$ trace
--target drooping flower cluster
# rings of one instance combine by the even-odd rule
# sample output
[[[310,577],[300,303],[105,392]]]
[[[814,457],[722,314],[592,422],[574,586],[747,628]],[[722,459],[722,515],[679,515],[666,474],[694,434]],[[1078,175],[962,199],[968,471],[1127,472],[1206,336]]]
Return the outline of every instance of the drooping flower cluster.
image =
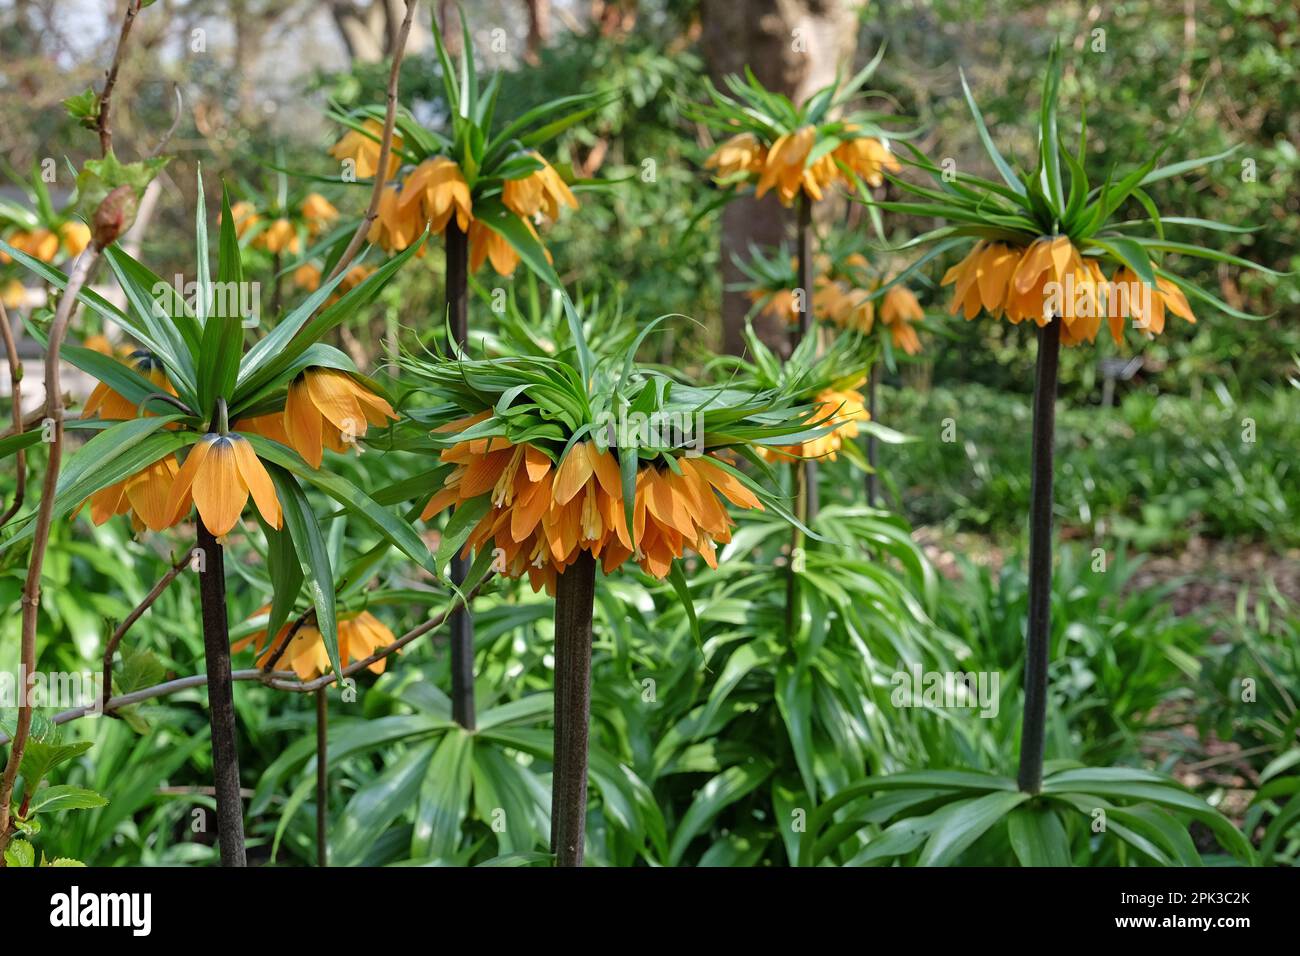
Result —
[[[7,201],[0,207],[0,239],[9,249],[0,248],[0,265],[9,265],[15,261],[14,252],[46,264],[62,261],[66,272],[69,264],[80,256],[92,240],[92,229],[82,220],[88,213],[79,205],[71,205],[61,210],[55,210],[48,184],[39,167],[33,167],[30,185],[23,188],[32,204]],[[0,276],[0,299],[6,308],[19,308],[30,304],[28,291],[20,277]]]
[[[948,270],[941,284],[954,286],[950,311],[972,319],[981,312],[1017,324],[1029,319],[1040,328],[1060,329],[1059,341],[1067,346],[1095,341],[1105,317],[1115,344],[1122,344],[1126,319],[1147,339],[1163,333],[1167,312],[1194,324],[1190,299],[1235,318],[1257,319],[1164,267],[1164,254],[1216,261],[1277,276],[1282,274],[1238,256],[1164,235],[1166,226],[1198,225],[1214,231],[1234,228],[1210,221],[1162,215],[1142,189],[1146,184],[1174,177],[1222,158],[1208,155],[1160,166],[1160,160],[1177,143],[1181,125],[1124,171],[1108,159],[1104,179],[1088,174],[1089,144],[1084,120],[1074,151],[1068,150],[1060,132],[1059,105],[1065,55],[1059,44],[1053,44],[1044,76],[1037,133],[1038,156],[1019,167],[1036,173],[1018,173],[989,136],[973,94],[965,87],[966,99],[999,182],[950,171],[913,150],[908,163],[929,174],[935,183],[926,186],[898,178],[898,189],[909,194],[903,202],[872,201],[878,209],[934,218],[936,227],[909,242],[909,247],[936,246],[918,264],[948,249],[976,239],[961,261]],[[1131,219],[1130,200],[1141,203],[1146,216]]]
[[[374,267],[362,264],[357,264],[350,267],[341,280],[335,291],[325,302],[325,306],[331,305],[349,291],[359,285],[374,272]],[[318,265],[308,262],[297,267],[292,274],[292,279],[295,285],[307,292],[313,292],[318,289],[323,278],[322,270]]]
[[[512,276],[519,262],[519,254],[502,235],[474,217],[473,190],[458,163],[446,156],[434,156],[422,161],[399,180],[384,187],[368,239],[391,253],[407,248],[428,229],[431,234],[441,234],[453,219],[460,230],[469,234],[470,270],[477,271],[487,260],[500,275]],[[562,205],[577,210],[578,201],[565,181],[539,153],[530,150],[526,155],[541,166],[518,178],[505,180],[501,188],[501,201],[537,239],[536,223],[557,221]],[[376,140],[352,129],[330,151],[335,158],[354,161],[359,177],[364,169],[372,176],[378,164],[380,125],[372,120],[365,124]],[[388,179],[395,179],[401,166],[395,155],[390,158]],[[400,136],[394,142],[395,149],[400,146]]]
[[[324,447],[339,453],[351,448],[359,451],[358,440],[366,435],[369,425],[381,426],[398,417],[386,400],[358,384],[349,374],[333,369],[316,368],[308,370],[294,380],[288,390],[282,421],[286,444],[292,447],[313,467],[320,468]]]
[[[191,497],[205,526],[214,537],[221,538],[233,528],[247,505],[250,495],[262,517],[271,528],[280,529],[282,519],[281,506],[269,474],[246,438],[236,433],[207,433],[191,447],[183,464],[174,475],[166,506],[168,515],[183,516],[189,512],[186,503]]]
[[[279,631],[274,641],[268,642],[265,627],[231,644],[231,651],[237,653],[251,646],[259,655],[257,661],[259,668],[274,664],[276,668],[292,670],[303,682],[330,672],[331,665],[323,636],[313,617],[299,624],[286,623]],[[353,661],[363,661],[380,649],[395,642],[395,638],[390,628],[368,610],[341,616],[338,621],[338,647],[340,664],[345,667]],[[387,657],[382,657],[366,666],[371,673],[380,674],[386,669]],[[270,605],[260,608],[257,614],[265,614]]]
[[[92,239],[90,229],[80,221],[70,220],[59,226],[57,230],[50,228],[19,229],[5,237],[5,241],[14,248],[44,262],[53,262],[61,251],[69,258],[78,257]],[[11,257],[0,249],[0,263],[6,264],[12,261]]]
[[[339,216],[338,211],[328,199],[318,193],[313,192],[306,195],[293,210],[271,209],[260,212],[254,203],[245,200],[234,203],[231,212],[237,235],[241,240],[248,236],[252,246],[274,254],[287,253],[293,255],[301,253],[303,238],[315,238]]]
[[[21,280],[15,278],[5,281],[3,286],[0,290],[0,299],[6,308],[11,309],[18,308],[25,304],[27,297],[26,289]]]
[[[395,103],[360,105],[349,114],[333,113],[332,117],[349,129],[329,152],[344,165],[344,179],[371,180],[370,189],[381,186],[376,218],[369,230],[369,240],[391,253],[411,247],[426,233],[440,235],[454,222],[455,232],[468,234],[470,268],[476,272],[487,261],[500,275],[512,276],[521,261],[550,281],[543,258],[551,258],[537,235],[542,223],[558,221],[561,207],[579,208],[570,186],[540,151],[560,134],[613,99],[607,92],[594,90],[534,104],[520,116],[499,116],[499,77],[481,79],[475,66],[467,19],[456,68],[435,18],[431,31],[435,55],[440,62],[443,101],[453,107],[437,128],[420,129],[412,111],[397,111]],[[385,129],[392,135],[384,169],[380,169]]]
[[[762,288],[754,288],[746,291],[746,295],[755,305],[760,313],[765,313],[790,326],[798,326],[802,313],[799,300],[791,288],[780,288],[768,291]],[[815,303],[819,301],[815,295]]]
[[[917,355],[921,350],[920,340],[912,324],[924,320],[924,312],[915,294],[908,288],[900,284],[895,284],[886,289],[882,298],[880,310],[880,317],[883,324],[889,331],[893,346],[909,355]],[[886,277],[886,283],[892,281],[892,277]]]
[[[755,195],[760,198],[774,189],[782,205],[790,206],[801,191],[813,201],[820,201],[829,187],[840,180],[852,189],[859,178],[874,187],[883,183],[883,172],[899,170],[899,164],[886,145],[875,137],[859,133],[858,127],[847,123],[840,135],[848,138],[837,146],[813,159],[817,140],[816,129],[810,124],[778,137],[768,149],[753,132],[740,133],[723,142],[705,162],[705,167],[714,170],[719,180],[743,183],[757,176]]]
[[[662,579],[687,549],[698,552],[710,566],[716,567],[716,544],[729,542],[733,523],[721,499],[739,507],[764,509],[759,499],[711,455],[677,457],[672,464],[641,462],[636,476],[632,529],[628,528],[618,461],[613,453],[589,441],[575,442],[557,465],[545,450],[530,444],[513,444],[503,438],[479,438],[456,443],[441,453],[442,460],[457,465],[442,487],[431,499],[421,517],[428,519],[452,505],[459,507],[488,494],[491,506],[467,538],[466,551],[489,545],[501,550],[504,572],[513,578],[527,574],[533,588],[554,593],[556,577],[585,550],[599,558],[606,573],[632,558],[645,572]],[[448,425],[445,430],[458,431],[486,418],[486,413]]]
[[[188,513],[192,502],[192,496],[187,493],[172,506],[170,494],[179,466],[174,456],[168,456],[148,466],[130,477],[101,489],[90,497],[91,519],[97,527],[116,515],[130,514],[134,531],[138,533],[145,529],[158,532],[175,525]]]
[[[105,382],[99,382],[92,390],[82,410],[81,418],[88,418],[96,414],[103,419],[123,420],[156,413],[148,407],[138,410],[136,404],[125,398]],[[164,367],[148,350],[132,350],[122,362],[147,381],[156,386],[159,391],[172,396],[176,395],[175,389],[168,380]]]
[[[399,417],[387,401],[359,384],[348,374],[334,369],[310,368],[295,378],[288,388],[284,410],[239,420],[235,427],[239,430],[263,436],[291,447],[314,468],[321,468],[324,448],[341,453],[350,449],[360,454],[360,443],[371,425],[379,426]]]
[[[169,508],[170,491],[179,466],[175,456],[167,456],[132,475],[100,490],[89,498],[93,524],[101,525],[114,516],[130,513],[133,527],[138,532],[145,528],[157,532],[177,524],[189,510],[190,498],[186,498],[179,513],[180,504]],[[138,407],[104,382],[96,383],[79,417],[84,419],[96,415],[105,420],[122,420],[157,414],[154,409]],[[124,357],[124,363],[164,394],[176,395],[161,364],[146,350],[134,350]],[[103,347],[112,355],[112,347],[104,340]],[[100,343],[87,341],[92,348]]]
[[[246,439],[236,433],[209,433],[199,438],[190,448],[182,465],[174,454],[165,456],[124,479],[95,492],[89,499],[93,524],[100,525],[115,516],[130,513],[135,532],[147,529],[156,533],[176,525],[188,516],[192,506],[197,509],[206,529],[219,539],[233,529],[251,496],[267,525],[279,529],[283,515],[271,478]]]
[[[835,460],[845,441],[855,439],[860,432],[858,423],[871,420],[864,396],[857,390],[865,380],[850,388],[827,388],[817,395],[815,411],[808,418],[808,425],[830,428],[830,431],[797,445],[760,449],[764,459],[773,461],[799,458]]]
[[[280,505],[270,476],[242,433],[268,437],[290,447],[315,468],[321,467],[324,447],[339,452],[358,448],[370,425],[380,425],[398,417],[387,401],[356,382],[349,374],[333,369],[312,367],[299,374],[289,385],[284,410],[235,421],[232,430],[205,433],[189,448],[182,464],[175,455],[168,455],[127,478],[101,489],[90,497],[92,519],[97,526],[115,515],[131,513],[134,528],[161,531],[185,519],[193,503],[208,530],[216,537],[224,536],[234,527],[251,496],[263,518],[273,529],[281,526]],[[106,420],[123,420],[158,414],[159,404],[138,406],[101,381],[92,392],[82,412],[83,419],[95,415]],[[177,395],[161,364],[148,351],[138,350],[125,363],[164,394]],[[177,422],[164,427],[177,430]]]
[[[328,152],[331,156],[343,162],[350,162],[356,179],[369,179],[375,176],[379,165],[383,124],[374,119],[367,119],[362,124],[363,130],[350,129]],[[394,177],[401,164],[397,152],[403,148],[403,136],[394,130],[384,180]]]
[[[503,203],[525,221],[541,216],[553,222],[559,219],[561,205],[577,210],[579,204],[567,183],[536,151],[531,151],[528,156],[543,165],[540,169],[523,178],[508,180],[503,185]]]
[[[837,326],[867,334],[873,329],[877,313],[872,295],[883,284],[877,281],[867,288],[857,288],[840,281],[827,279],[820,283],[814,302],[817,316],[823,316]],[[914,293],[901,283],[888,287],[880,297],[878,314],[881,322],[890,334],[892,345],[910,355],[918,354],[921,350],[920,340],[911,323],[922,321],[925,313]]]
[[[1126,267],[1119,267],[1109,282],[1096,258],[1082,255],[1067,236],[1043,236],[1023,248],[983,239],[942,278],[942,285],[955,285],[949,312],[963,314],[968,321],[982,312],[1017,324],[1028,319],[1043,327],[1055,316],[1062,320],[1062,344],[1071,345],[1094,341],[1105,316],[1114,342],[1122,345],[1124,323],[1129,317],[1150,338],[1163,332],[1166,309],[1189,322],[1197,321],[1181,288],[1162,276],[1157,276],[1154,289]]]
[[[833,238],[815,261],[815,288],[812,305],[815,316],[842,328],[868,335],[873,331],[878,315],[894,346],[912,356],[921,352],[921,343],[912,324],[924,320],[924,312],[915,294],[903,284],[894,282],[894,273],[883,276],[861,252],[845,250],[840,239]],[[801,320],[801,303],[793,287],[798,284],[797,262],[781,250],[774,256],[767,256],[756,248],[749,259],[736,263],[753,283],[746,294],[763,311],[794,326]]]

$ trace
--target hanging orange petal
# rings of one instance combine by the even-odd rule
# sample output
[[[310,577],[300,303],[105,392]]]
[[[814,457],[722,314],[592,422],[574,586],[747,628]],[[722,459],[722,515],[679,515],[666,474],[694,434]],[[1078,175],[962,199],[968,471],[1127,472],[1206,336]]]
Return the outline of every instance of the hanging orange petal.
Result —
[[[531,445],[526,445],[525,450],[525,467],[528,479],[534,482],[541,480],[542,476],[551,470],[551,462],[544,452]]]
[[[167,510],[179,520],[188,510],[188,506],[182,511],[182,505],[190,497],[193,484],[200,468],[208,456],[215,435],[208,435],[199,439],[197,443],[191,447],[173,481],[168,500]]]
[[[594,470],[586,449],[586,443],[576,443],[568,452],[558,469],[553,489],[553,497],[556,503],[562,505],[567,504],[592,476]]]
[[[695,467],[704,479],[732,503],[740,507],[764,510],[762,503],[738,478],[726,471],[714,461],[707,457],[700,457],[692,460]]]
[[[621,474],[618,461],[611,450],[600,451],[594,444],[588,444],[588,456],[600,486],[607,495],[621,500],[622,495]]]
[[[356,398],[357,387],[349,375],[332,369],[312,369],[305,372],[304,379],[310,399],[320,414],[342,433],[357,437],[364,436],[367,429],[367,420]]]
[[[246,439],[233,434],[230,439],[235,455],[235,460],[242,480],[249,490],[258,509],[266,523],[276,529],[281,527],[281,507],[271,478],[265,467],[255,454],[251,445]]]
[[[511,513],[510,536],[516,542],[522,541],[534,531],[551,504],[552,498],[552,475],[546,472],[526,499],[522,497],[517,498]]]
[[[249,492],[240,475],[232,440],[227,436],[218,436],[208,444],[208,452],[194,476],[192,492],[196,506],[207,530],[215,537],[223,537],[235,526],[247,501]]]
[[[305,382],[301,378],[289,386],[284,415],[284,427],[290,444],[304,460],[315,468],[319,468],[323,459],[322,416],[313,403]]]
[[[158,532],[174,524],[175,509],[168,508],[171,489],[178,468],[173,457],[169,456],[154,463],[131,478],[127,483],[126,493],[134,512],[149,530]]]

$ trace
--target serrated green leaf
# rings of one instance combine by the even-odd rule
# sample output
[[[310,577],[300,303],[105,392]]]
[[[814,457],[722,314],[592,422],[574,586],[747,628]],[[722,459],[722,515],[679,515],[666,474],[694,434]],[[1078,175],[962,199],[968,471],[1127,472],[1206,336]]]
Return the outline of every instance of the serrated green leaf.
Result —
[[[31,843],[22,839],[13,839],[6,848],[4,854],[4,860],[7,867],[20,868],[35,867],[35,850]]]
[[[108,801],[106,797],[90,789],[68,785],[49,786],[36,792],[29,803],[28,814],[33,816],[39,813],[49,813],[59,811],[79,809],[92,809],[106,805]]]

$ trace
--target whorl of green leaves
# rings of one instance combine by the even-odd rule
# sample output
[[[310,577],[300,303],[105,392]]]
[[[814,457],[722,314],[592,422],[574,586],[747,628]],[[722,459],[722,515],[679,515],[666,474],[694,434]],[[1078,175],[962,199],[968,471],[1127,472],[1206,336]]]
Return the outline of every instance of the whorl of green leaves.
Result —
[[[395,439],[398,447],[432,454],[452,444],[477,438],[502,437],[515,444],[528,443],[542,450],[557,464],[579,440],[610,448],[620,462],[626,507],[631,507],[638,468],[658,462],[675,469],[677,458],[689,453],[729,451],[747,460],[764,480],[720,462],[777,513],[789,517],[788,511],[771,490],[779,483],[755,449],[761,446],[785,446],[811,440],[830,431],[800,390],[784,384],[765,386],[743,375],[709,388],[687,385],[661,370],[636,364],[636,351],[666,316],[644,325],[636,339],[616,352],[592,353],[579,327],[569,326],[576,345],[555,355],[520,355],[486,359],[404,356],[400,363],[419,391],[435,401],[430,407],[409,411],[418,428]],[[433,429],[488,411],[488,417],[464,430],[438,433]],[[623,429],[621,423],[638,420],[686,426],[680,431],[673,428]]]
[[[501,198],[505,181],[525,178],[543,167],[531,153],[610,103],[609,94],[585,93],[564,96],[536,106],[494,128],[501,75],[498,71],[482,84],[473,61],[473,42],[463,10],[460,15],[463,34],[459,59],[454,63],[444,44],[435,9],[432,30],[449,115],[446,128],[437,131],[421,125],[407,108],[397,108],[394,124],[403,141],[399,149],[395,141],[392,148],[403,164],[416,165],[432,157],[445,156],[457,164],[471,192],[474,219],[501,235],[536,274],[549,283],[552,277],[541,247],[514,214],[505,207]],[[329,111],[330,118],[364,136],[379,141],[373,131],[365,128],[365,120],[386,121],[386,105],[371,103],[348,112],[336,107]],[[591,187],[600,183],[574,182],[573,188]]]
[[[1087,174],[1087,113],[1081,114],[1076,151],[1067,150],[1059,132],[1058,104],[1062,75],[1060,44],[1053,45],[1045,74],[1038,119],[1038,156],[1031,173],[1007,160],[994,142],[963,74],[962,86],[978,135],[1002,182],[941,169],[908,143],[899,159],[931,175],[934,188],[884,173],[898,188],[918,198],[914,201],[875,201],[863,192],[862,201],[882,210],[947,220],[950,224],[919,235],[900,248],[933,245],[929,252],[893,281],[900,281],[939,253],[967,244],[974,238],[1024,246],[1043,236],[1066,235],[1081,253],[1129,268],[1142,280],[1154,286],[1157,275],[1172,281],[1188,295],[1236,318],[1257,319],[1161,267],[1162,254],[1168,252],[1207,259],[1275,275],[1285,275],[1238,257],[1201,246],[1166,239],[1165,226],[1193,226],[1216,231],[1239,233],[1253,230],[1211,221],[1161,215],[1145,187],[1226,158],[1237,149],[1162,165],[1158,161],[1177,143],[1192,112],[1140,165],[1122,172],[1112,165],[1100,185]],[[1118,215],[1130,198],[1140,205],[1142,215],[1121,220]]]
[[[284,315],[270,319],[268,333],[248,348],[239,307],[248,288],[228,195],[224,189],[215,289],[210,267],[206,206],[200,171],[195,227],[197,253],[195,294],[187,297],[116,245],[106,248],[104,256],[127,301],[121,309],[90,289],[79,290],[78,298],[87,308],[122,327],[164,371],[176,394],[172,401],[134,367],[85,347],[63,345],[61,356],[155,417],[136,417],[121,422],[69,421],[67,427],[87,427],[97,434],[63,465],[56,491],[54,519],[63,518],[97,492],[183,450],[223,423],[282,410],[289,385],[297,375],[313,365],[359,374],[348,356],[319,340],[374,300],[393,275],[423,245],[423,239],[379,267],[365,280],[326,306],[344,275],[328,281]],[[341,475],[311,467],[293,450],[258,434],[244,435],[270,470],[286,520],[281,530],[266,528],[271,576],[277,591],[291,596],[272,609],[271,633],[284,622],[306,578],[333,667],[339,670],[332,570],[316,517],[310,509],[301,482],[313,485],[407,556],[437,574],[427,548],[413,530]],[[65,289],[66,274],[1,242],[0,248],[55,288]],[[34,511],[11,520],[1,552],[32,536]],[[0,449],[7,456],[22,446],[14,442]],[[367,386],[379,390],[379,383],[366,379]]]
[[[883,47],[870,62],[845,83],[838,73],[832,82],[817,91],[802,104],[795,104],[788,96],[766,89],[746,66],[744,78],[729,73],[723,80],[728,92],[719,91],[709,80],[704,80],[709,103],[681,103],[681,109],[688,118],[705,124],[721,134],[753,133],[760,141],[770,144],[781,136],[806,126],[815,127],[817,144],[808,158],[809,164],[832,151],[846,140],[866,136],[881,138],[905,138],[909,133],[885,130],[881,123],[893,117],[884,113],[851,108],[854,101],[873,95],[885,95],[862,89],[879,65],[884,53]]]
[[[496,315],[496,325],[491,328],[472,331],[472,341],[487,355],[517,355],[550,356],[573,346],[572,329],[563,291],[555,289],[542,289],[534,273],[527,272],[521,282],[504,289],[486,287],[471,275],[468,282],[475,293]],[[639,334],[635,315],[618,292],[594,288],[575,290],[568,300],[583,330],[583,336],[594,350],[606,352],[620,352]]]
[[[767,306],[775,294],[799,288],[797,264],[794,252],[786,241],[766,250],[750,241],[745,257],[732,253],[732,262],[747,280],[727,286],[729,291],[754,291],[762,294],[748,313],[752,316]],[[819,239],[819,253],[828,263],[819,275],[829,280],[846,282],[853,288],[870,289],[884,278],[872,260],[876,254],[863,233],[837,230]],[[860,255],[868,264],[867,268],[852,259]]]

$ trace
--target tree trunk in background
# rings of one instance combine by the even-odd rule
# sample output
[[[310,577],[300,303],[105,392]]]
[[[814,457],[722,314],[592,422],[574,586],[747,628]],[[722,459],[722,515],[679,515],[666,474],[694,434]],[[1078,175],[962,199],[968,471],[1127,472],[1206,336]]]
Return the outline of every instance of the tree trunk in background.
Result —
[[[723,75],[742,72],[747,64],[763,85],[799,101],[834,80],[837,69],[852,59],[857,43],[857,0],[702,0],[702,48],[712,80],[721,90]],[[733,255],[746,256],[748,245],[775,246],[786,237],[794,216],[770,195],[759,201],[750,196],[728,203],[722,214],[721,260],[724,287],[745,280],[732,261]],[[751,304],[743,292],[723,291],[723,350],[734,355],[743,352],[744,318]],[[763,319],[755,322],[761,337],[771,346],[787,354],[789,341],[779,321]]]
[[[356,62],[379,63],[391,55],[393,43],[405,14],[405,0],[365,0],[359,3],[354,0],[329,0],[326,6],[350,60]],[[418,14],[407,40],[406,49],[407,55],[421,51],[432,38]]]
[[[531,65],[540,62],[540,51],[549,43],[552,31],[551,26],[551,0],[525,0],[528,14],[528,28],[526,54],[525,58]]]
[[[462,29],[458,6],[456,0],[438,0],[438,20],[442,34],[444,45],[454,62],[455,58],[459,56],[463,43]]]

